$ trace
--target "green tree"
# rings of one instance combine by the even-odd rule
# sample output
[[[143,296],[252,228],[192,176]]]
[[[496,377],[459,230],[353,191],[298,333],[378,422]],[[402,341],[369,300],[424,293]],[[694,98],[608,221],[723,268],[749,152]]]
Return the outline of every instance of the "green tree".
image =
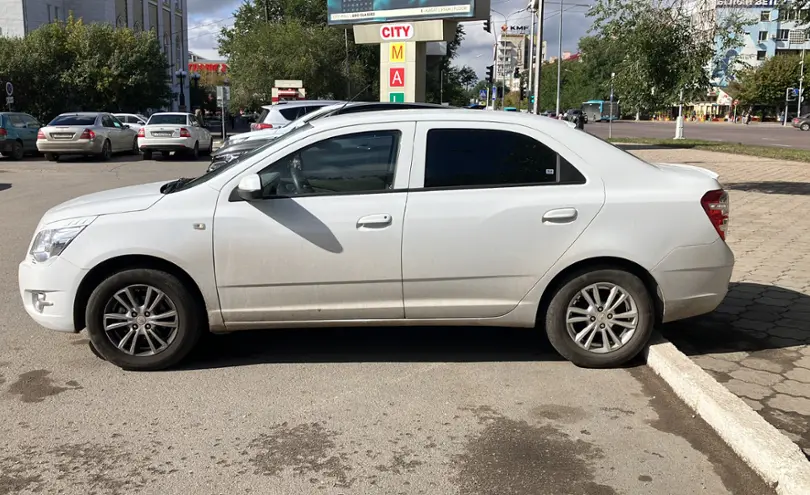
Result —
[[[158,41],[153,32],[136,33],[128,29],[115,29],[111,26],[102,24],[86,25],[70,17],[65,23],[52,23],[35,30],[24,38],[0,38],[0,74],[14,85],[15,108],[29,112],[46,122],[61,112],[81,110],[114,111],[142,111],[149,107],[160,107],[168,103],[171,93],[168,83],[168,67]]]
[[[760,106],[775,110],[784,108],[786,88],[796,87],[800,74],[801,60],[799,56],[781,55],[770,58],[757,68],[750,68],[741,72],[737,81],[731,84],[731,89],[740,101],[741,105],[750,107]],[[805,62],[810,61],[810,53],[805,57]],[[795,101],[790,105],[795,107]]]

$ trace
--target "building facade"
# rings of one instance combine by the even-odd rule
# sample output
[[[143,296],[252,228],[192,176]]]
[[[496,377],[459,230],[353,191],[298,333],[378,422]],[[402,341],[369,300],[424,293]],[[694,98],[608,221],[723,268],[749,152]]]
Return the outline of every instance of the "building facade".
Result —
[[[739,60],[755,67],[771,57],[784,54],[800,54],[802,49],[810,50],[810,44],[800,28],[801,24],[797,22],[797,11],[786,8],[779,9],[779,0],[711,0],[709,12],[713,12],[716,23],[731,13],[742,14],[750,23],[745,30],[744,45],[721,55],[723,62],[719,71],[713,75],[713,82],[720,87],[726,87],[734,77],[727,73],[728,65],[735,57]]]
[[[520,75],[529,70],[531,66],[530,57],[530,51],[534,42],[529,35],[522,33],[505,33],[500,35],[498,42],[498,59],[496,76],[496,80],[503,82],[504,86],[510,89],[510,91],[519,91],[520,87],[520,77],[515,77],[516,69]],[[542,42],[542,54],[539,60],[544,61],[546,57],[546,41]],[[535,55],[535,61],[539,58]]]
[[[179,78],[174,74],[179,70],[187,71],[188,51],[188,15],[187,0],[0,0],[0,36],[23,36],[49,22],[64,21],[71,14],[87,23],[108,23],[118,27],[127,27],[139,31],[152,29],[156,32],[169,64],[168,71],[174,96],[171,105],[171,110],[177,110],[182,105],[189,109],[189,77]],[[182,93],[184,101],[179,98]]]

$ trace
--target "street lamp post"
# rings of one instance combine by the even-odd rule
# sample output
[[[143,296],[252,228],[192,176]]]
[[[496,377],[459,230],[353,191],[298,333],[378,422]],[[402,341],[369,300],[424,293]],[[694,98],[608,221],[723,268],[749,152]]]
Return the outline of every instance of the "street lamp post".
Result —
[[[533,80],[534,88],[533,93],[534,97],[533,112],[534,114],[538,114],[539,103],[540,81],[541,66],[543,61],[542,43],[543,33],[544,0],[532,0],[531,6],[537,5],[535,9],[537,16],[537,37],[535,41],[536,45],[535,51],[535,55],[537,59],[534,69],[534,76]]]
[[[179,97],[179,110],[184,112],[185,108],[184,80],[187,76],[187,71],[180,69],[175,72],[176,77],[179,81],[180,90]]]
[[[199,93],[199,82],[201,77],[200,73],[196,72],[193,72],[189,77],[193,87],[194,87],[196,92]],[[190,97],[192,107],[194,106],[194,102],[193,93]],[[201,108],[202,104],[200,104]]]
[[[563,18],[564,18],[563,9],[563,0],[560,0],[560,20],[558,38],[558,49],[557,72],[556,97],[556,114],[560,115],[561,87],[561,67],[563,55],[562,46]]]
[[[614,84],[615,72],[611,74],[610,100],[610,106],[609,113],[610,111],[609,120],[609,139],[612,139],[612,127],[613,115],[614,111],[613,110],[614,88]]]
[[[803,97],[803,93],[802,91],[803,87],[804,67],[805,48],[803,44],[801,54],[800,69],[799,90],[797,98],[797,111],[796,118],[800,117],[801,113],[801,109]]]
[[[683,132],[684,127],[683,110],[683,89],[681,88],[679,95],[679,103],[678,116],[676,122],[676,131],[674,139],[678,140],[680,139],[684,139]]]

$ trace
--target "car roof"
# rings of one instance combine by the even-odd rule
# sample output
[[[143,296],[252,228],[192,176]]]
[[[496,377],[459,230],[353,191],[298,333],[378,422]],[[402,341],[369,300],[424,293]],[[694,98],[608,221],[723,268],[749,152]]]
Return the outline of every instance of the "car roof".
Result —
[[[179,115],[184,116],[193,115],[187,112],[157,112],[152,114],[152,116],[159,115]]]
[[[102,114],[106,114],[108,112],[67,112],[57,115],[60,116],[97,116]]]
[[[344,103],[343,101],[337,100],[296,100],[294,101],[285,101],[275,104],[263,105],[262,108],[266,109],[270,109],[277,108],[282,106],[288,108],[302,106],[322,105],[325,106],[335,104]]]

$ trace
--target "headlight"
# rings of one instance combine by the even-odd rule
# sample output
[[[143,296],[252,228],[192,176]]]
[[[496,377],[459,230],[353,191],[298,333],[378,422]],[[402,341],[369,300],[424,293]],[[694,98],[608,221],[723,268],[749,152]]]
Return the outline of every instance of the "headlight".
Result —
[[[31,246],[29,253],[36,262],[43,262],[53,257],[59,256],[78,234],[82,231],[98,217],[93,216],[78,218],[55,222],[47,225],[37,233]]]

